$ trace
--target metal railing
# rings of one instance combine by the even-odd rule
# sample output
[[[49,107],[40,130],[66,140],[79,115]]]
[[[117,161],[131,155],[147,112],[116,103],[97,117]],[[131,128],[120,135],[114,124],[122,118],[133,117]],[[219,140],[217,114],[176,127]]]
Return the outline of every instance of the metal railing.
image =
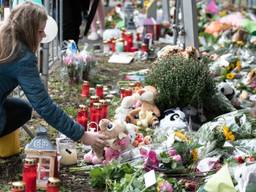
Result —
[[[41,77],[46,89],[48,89],[48,81],[50,68],[52,67],[54,63],[60,60],[61,60],[61,46],[63,38],[62,36],[63,28],[62,29],[63,23],[63,0],[43,0],[43,4],[46,9],[48,14],[54,18],[58,25],[59,30],[58,34],[55,39],[51,42],[49,43],[41,44],[37,53],[38,61],[38,68],[41,75]],[[17,87],[12,94],[19,97],[23,97],[24,95],[20,87]],[[0,0],[0,21],[4,19],[3,10],[3,5],[6,0]],[[12,9],[12,0],[9,0],[8,3],[10,7],[8,8]]]

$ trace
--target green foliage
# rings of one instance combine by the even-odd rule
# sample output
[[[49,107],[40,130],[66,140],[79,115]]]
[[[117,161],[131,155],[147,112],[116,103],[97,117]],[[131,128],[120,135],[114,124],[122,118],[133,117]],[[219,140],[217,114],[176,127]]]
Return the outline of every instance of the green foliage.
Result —
[[[135,172],[131,165],[129,164],[117,164],[113,163],[115,164],[110,164],[103,167],[99,167],[95,168],[90,171],[90,182],[92,187],[102,188],[106,187],[106,184],[111,185],[113,181],[114,182],[117,182],[121,180],[126,174],[131,174]],[[111,183],[108,182],[112,181],[111,182]]]
[[[190,105],[195,107],[207,105],[211,97],[216,94],[215,84],[214,80],[209,74],[208,67],[206,63],[202,60],[196,60],[192,58],[185,58],[181,56],[174,56],[171,57],[160,59],[155,62],[146,78],[146,84],[155,85],[159,93],[157,103],[160,109],[165,109],[173,107],[184,107]]]

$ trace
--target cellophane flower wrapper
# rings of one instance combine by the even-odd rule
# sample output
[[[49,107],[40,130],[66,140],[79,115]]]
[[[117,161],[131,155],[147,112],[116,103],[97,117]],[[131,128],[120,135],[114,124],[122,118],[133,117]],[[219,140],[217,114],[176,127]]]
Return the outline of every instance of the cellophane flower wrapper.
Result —
[[[230,148],[224,147],[224,143],[227,142],[236,143],[240,140],[245,139],[252,139],[256,137],[255,125],[255,121],[250,115],[248,110],[239,110],[233,112],[222,115],[217,117],[212,121],[202,125],[198,132],[196,133],[196,137],[199,145],[203,145],[201,146],[199,151],[200,155],[200,159],[214,155],[225,151],[222,151]]]
[[[66,50],[63,55],[63,60],[64,68],[62,71],[62,77],[64,77],[64,79],[67,75],[69,79],[71,82],[79,83],[83,80],[88,80],[89,78],[90,69],[94,66],[95,62],[95,57],[91,55],[91,53],[86,50],[86,46],[80,53],[78,50],[75,44],[75,42],[71,41],[69,41],[66,46]]]

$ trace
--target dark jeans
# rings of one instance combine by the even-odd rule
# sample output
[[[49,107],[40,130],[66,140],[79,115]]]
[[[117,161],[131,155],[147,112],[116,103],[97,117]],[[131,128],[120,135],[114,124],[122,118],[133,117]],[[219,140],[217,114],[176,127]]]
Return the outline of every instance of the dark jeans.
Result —
[[[7,98],[5,102],[4,103],[4,107],[6,115],[6,122],[4,130],[0,135],[0,137],[4,136],[14,131],[25,124],[27,121],[31,119],[32,109],[30,105],[26,102],[23,100],[16,98]]]
[[[78,43],[80,31],[80,27],[82,20],[82,12],[87,13],[87,12],[89,9],[90,4],[90,0],[64,0],[63,3],[63,40],[68,40],[72,39],[77,43]]]

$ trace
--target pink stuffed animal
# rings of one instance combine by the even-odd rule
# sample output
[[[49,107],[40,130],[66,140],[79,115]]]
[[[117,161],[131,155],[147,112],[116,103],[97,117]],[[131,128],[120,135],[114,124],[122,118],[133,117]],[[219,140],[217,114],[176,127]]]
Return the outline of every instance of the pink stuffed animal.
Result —
[[[121,123],[118,121],[113,121],[113,122],[107,119],[102,119],[99,123],[100,132],[104,135],[106,135],[109,139],[107,140],[108,146],[104,148],[100,149],[94,149],[93,147],[91,151],[84,155],[84,160],[88,163],[98,164],[101,163],[106,163],[111,161],[114,159],[118,158],[120,152],[124,150],[129,146],[130,142],[130,138],[127,130],[125,124]]]

